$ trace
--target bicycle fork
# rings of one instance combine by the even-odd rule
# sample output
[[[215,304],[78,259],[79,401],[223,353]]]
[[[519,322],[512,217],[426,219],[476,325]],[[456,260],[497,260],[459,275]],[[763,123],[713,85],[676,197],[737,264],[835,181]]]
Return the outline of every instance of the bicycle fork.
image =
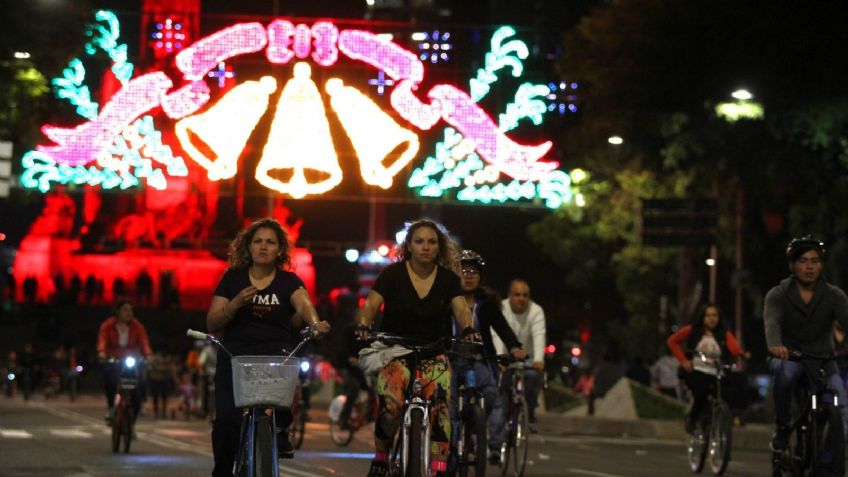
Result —
[[[420,369],[416,368],[414,378],[412,385],[412,398],[406,401],[406,411],[403,418],[402,442],[404,451],[403,460],[403,470],[405,475],[409,464],[410,446],[411,442],[410,435],[410,431],[412,424],[412,411],[417,409],[421,411],[422,415],[421,430],[422,434],[420,444],[421,448],[417,451],[421,453],[421,460],[426,473],[430,471],[430,452],[429,448],[430,438],[430,429],[429,404],[423,397],[422,374]]]

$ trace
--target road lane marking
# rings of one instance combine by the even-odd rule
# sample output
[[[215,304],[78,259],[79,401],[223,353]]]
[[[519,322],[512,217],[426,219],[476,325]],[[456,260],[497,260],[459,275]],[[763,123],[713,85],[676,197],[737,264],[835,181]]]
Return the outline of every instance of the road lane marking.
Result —
[[[600,472],[585,470],[581,469],[569,468],[568,470],[569,472],[584,475],[599,477],[624,477],[617,474],[612,474]]]
[[[75,429],[51,429],[50,434],[57,437],[66,438],[92,438],[93,434],[81,430]]]
[[[0,437],[9,438],[27,439],[34,438],[32,434],[24,430],[12,429],[0,429]]]

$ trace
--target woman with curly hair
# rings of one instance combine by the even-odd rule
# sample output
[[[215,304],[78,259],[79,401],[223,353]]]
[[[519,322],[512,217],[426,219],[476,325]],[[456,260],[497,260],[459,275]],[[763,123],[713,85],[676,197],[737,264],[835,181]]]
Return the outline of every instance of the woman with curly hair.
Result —
[[[386,266],[377,278],[356,318],[358,336],[367,336],[377,311],[385,305],[379,330],[422,343],[433,343],[443,338],[452,338],[452,316],[456,318],[464,337],[474,333],[472,318],[460,285],[457,248],[444,227],[430,220],[422,219],[409,224],[404,242],[399,245],[399,261]],[[379,477],[388,475],[387,462],[391,444],[400,424],[405,391],[409,383],[411,368],[408,356],[393,359],[378,373],[376,389],[379,399],[379,411],[375,431],[375,456],[368,475]],[[451,369],[442,346],[436,346],[431,352],[420,355],[421,362],[417,363],[425,383],[435,383],[424,388],[425,399],[434,398],[434,405],[430,408],[431,440],[431,470],[440,474],[446,472],[451,429],[450,417],[447,404],[450,398]]]
[[[227,349],[234,355],[280,355],[283,349],[291,349],[296,340],[295,328],[305,324],[325,335],[330,329],[329,323],[320,320],[300,277],[285,269],[291,264],[291,246],[285,231],[278,221],[269,218],[256,221],[238,234],[231,244],[228,266],[213,295],[207,317],[207,330],[219,336]],[[238,445],[241,414],[234,402],[231,361],[227,354],[219,349],[215,379],[216,416],[213,423],[212,438],[214,461],[213,476],[231,476]],[[278,432],[278,449],[281,457],[292,457],[294,452],[285,429],[292,421],[290,409],[281,409],[277,414],[277,424],[282,431]]]

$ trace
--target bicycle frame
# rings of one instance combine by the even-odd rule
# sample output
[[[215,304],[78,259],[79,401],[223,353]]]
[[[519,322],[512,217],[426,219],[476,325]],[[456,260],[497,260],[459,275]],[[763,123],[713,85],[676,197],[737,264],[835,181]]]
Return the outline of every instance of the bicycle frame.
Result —
[[[275,434],[276,428],[275,412],[273,407],[267,406],[252,406],[244,409],[240,441],[234,465],[233,472],[234,477],[252,477],[261,471],[261,475],[271,477],[280,477],[277,461],[279,457]],[[263,450],[269,451],[257,442],[257,438],[263,433],[268,436],[266,429],[270,429],[269,443],[271,460],[270,465],[270,476],[262,467],[262,463],[265,459],[260,459],[258,471],[257,469],[256,454],[259,453],[260,457],[264,455]],[[189,329],[186,333],[190,338],[205,340],[223,349],[232,360],[233,356],[219,340],[212,336],[204,333]],[[301,333],[304,337],[289,355],[284,358],[284,363],[292,359],[295,355],[305,344],[317,335],[314,331],[307,329]],[[270,427],[264,425],[264,420],[270,420]]]
[[[137,398],[134,394],[141,380],[143,361],[133,357],[127,357],[123,359],[111,359],[107,361],[114,367],[108,371],[118,374],[118,388],[115,396],[114,407],[114,416],[111,423],[112,431],[112,452],[118,452],[122,438],[124,452],[128,454],[133,436],[133,431],[136,418],[133,402]]]
[[[457,352],[457,356],[467,361],[468,367],[464,376],[456,376],[457,386],[457,407],[456,411],[459,424],[454,430],[458,433],[455,437],[456,447],[456,460],[460,475],[465,475],[468,467],[472,465],[476,468],[482,466],[482,472],[478,470],[477,475],[484,473],[487,464],[485,452],[488,434],[485,407],[485,399],[481,391],[473,385],[474,381],[469,384],[469,377],[476,381],[474,363],[482,361],[473,355],[465,356]],[[483,430],[481,443],[481,433],[477,431],[477,446],[473,459],[469,458],[471,454],[466,441],[467,436],[466,425],[482,426]],[[478,420],[482,415],[482,422],[475,422],[475,415]]]

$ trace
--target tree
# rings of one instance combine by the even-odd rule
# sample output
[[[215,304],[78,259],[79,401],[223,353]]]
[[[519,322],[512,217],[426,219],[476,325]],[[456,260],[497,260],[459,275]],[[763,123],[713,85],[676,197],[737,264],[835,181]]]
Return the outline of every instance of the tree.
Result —
[[[791,235],[815,232],[832,244],[831,270],[842,270],[848,259],[848,244],[843,241],[848,224],[835,209],[848,195],[848,137],[848,96],[843,92],[848,74],[839,64],[848,43],[848,34],[840,24],[846,10],[841,4],[811,5],[800,2],[769,3],[728,1],[616,0],[595,10],[564,36],[564,56],[558,66],[561,76],[580,83],[581,115],[559,138],[568,155],[564,165],[589,170],[598,193],[587,195],[588,207],[576,214],[573,204],[531,227],[531,236],[559,263],[569,269],[576,266],[574,254],[590,242],[592,258],[569,284],[584,283],[607,290],[614,285],[625,316],[607,315],[605,324],[598,323],[628,353],[634,353],[633,337],[657,344],[657,317],[661,295],[670,295],[669,276],[678,269],[699,275],[696,249],[660,249],[642,246],[639,235],[640,199],[656,197],[717,197],[720,211],[718,243],[724,270],[732,268],[736,232],[734,218],[738,193],[744,194],[745,266],[754,271],[748,289],[749,316],[762,312],[753,304],[787,271],[780,252]],[[729,93],[742,85],[750,89],[766,109],[765,119],[729,123],[715,115],[715,104],[729,100]],[[720,282],[719,302],[729,303],[730,277],[727,273]],[[613,150],[606,140],[611,134],[624,137],[624,144]],[[747,326],[761,334],[762,324],[748,319]],[[685,322],[684,306],[679,306],[677,322]],[[844,277],[835,272],[830,276],[838,283]]]

